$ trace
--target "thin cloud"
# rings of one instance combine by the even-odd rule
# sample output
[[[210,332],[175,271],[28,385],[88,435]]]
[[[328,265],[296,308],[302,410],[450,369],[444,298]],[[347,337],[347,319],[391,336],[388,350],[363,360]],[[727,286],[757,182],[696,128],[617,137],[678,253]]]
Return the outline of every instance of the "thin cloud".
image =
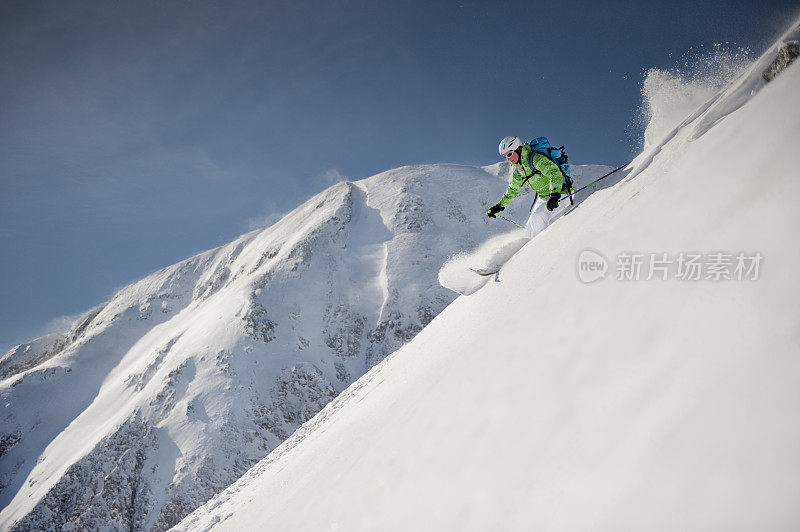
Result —
[[[349,180],[346,176],[342,175],[337,169],[330,169],[323,173],[321,177],[323,182],[330,185],[334,185],[340,182]]]
[[[247,219],[246,226],[248,231],[263,229],[271,226],[278,222],[286,213],[271,213]]]
[[[59,316],[52,319],[43,327],[41,336],[52,334],[66,334],[70,330],[72,326],[85,312],[68,315]]]

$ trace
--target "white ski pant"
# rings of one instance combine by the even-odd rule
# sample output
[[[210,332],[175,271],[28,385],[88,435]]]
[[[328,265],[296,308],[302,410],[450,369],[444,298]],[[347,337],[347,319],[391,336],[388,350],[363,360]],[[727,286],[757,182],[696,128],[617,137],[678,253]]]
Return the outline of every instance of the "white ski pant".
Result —
[[[538,198],[528,219],[525,226],[525,237],[532,238],[540,233],[546,228],[558,217],[566,211],[570,205],[568,196],[561,196],[559,207],[552,211],[546,210],[547,199]]]

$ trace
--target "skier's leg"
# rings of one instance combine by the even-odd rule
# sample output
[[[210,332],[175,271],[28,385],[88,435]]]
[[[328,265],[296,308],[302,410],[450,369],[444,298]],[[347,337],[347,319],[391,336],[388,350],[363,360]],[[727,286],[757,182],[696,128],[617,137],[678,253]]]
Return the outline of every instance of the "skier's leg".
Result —
[[[526,223],[525,234],[526,238],[532,238],[546,228],[549,223],[549,211],[546,210],[546,202],[539,200],[534,207]]]
[[[525,224],[524,235],[526,238],[530,239],[534,236],[533,220],[534,214],[532,210]]]
[[[568,199],[565,201],[561,201],[558,208],[552,211],[546,210],[546,201],[539,201],[535,206],[526,224],[525,237],[532,238],[543,231],[546,228],[560,215],[568,209],[570,205]]]

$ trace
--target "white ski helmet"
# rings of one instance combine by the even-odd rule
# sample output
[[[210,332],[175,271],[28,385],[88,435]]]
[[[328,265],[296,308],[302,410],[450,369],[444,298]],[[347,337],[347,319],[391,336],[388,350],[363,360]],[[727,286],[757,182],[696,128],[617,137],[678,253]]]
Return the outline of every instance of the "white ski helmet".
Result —
[[[522,142],[520,141],[519,137],[515,135],[511,135],[506,137],[502,139],[499,145],[499,152],[501,156],[505,154],[510,151],[513,151],[522,146]]]

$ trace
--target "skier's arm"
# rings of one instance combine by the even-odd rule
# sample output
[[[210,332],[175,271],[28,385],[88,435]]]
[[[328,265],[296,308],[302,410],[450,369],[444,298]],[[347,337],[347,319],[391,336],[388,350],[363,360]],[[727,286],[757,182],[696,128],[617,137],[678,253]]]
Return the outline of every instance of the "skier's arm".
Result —
[[[505,194],[502,197],[498,203],[503,207],[507,206],[520,192],[522,187],[522,180],[515,171],[512,177],[512,179]]]
[[[546,197],[553,193],[561,193],[564,177],[558,166],[547,157],[539,153],[535,153],[531,159],[532,166],[540,172],[547,178],[548,190],[537,191],[541,197]]]

